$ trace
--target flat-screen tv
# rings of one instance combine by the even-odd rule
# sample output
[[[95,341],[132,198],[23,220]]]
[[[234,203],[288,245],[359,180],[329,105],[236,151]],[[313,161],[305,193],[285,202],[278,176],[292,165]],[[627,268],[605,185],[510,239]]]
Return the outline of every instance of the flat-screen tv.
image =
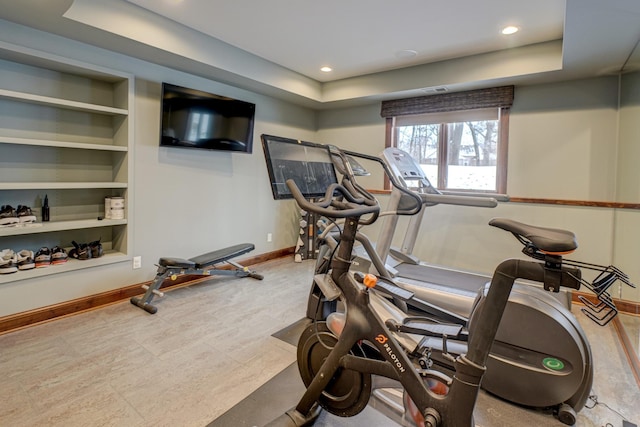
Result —
[[[337,182],[337,177],[329,148],[329,146],[310,142],[300,141],[294,139],[262,134],[261,138],[274,199],[287,199],[293,197],[286,184],[287,179],[293,179],[305,198],[309,199],[324,196],[329,185]]]
[[[162,84],[162,110],[160,146],[230,151],[248,153],[252,153],[255,104],[213,94],[198,90],[186,88],[166,83]]]

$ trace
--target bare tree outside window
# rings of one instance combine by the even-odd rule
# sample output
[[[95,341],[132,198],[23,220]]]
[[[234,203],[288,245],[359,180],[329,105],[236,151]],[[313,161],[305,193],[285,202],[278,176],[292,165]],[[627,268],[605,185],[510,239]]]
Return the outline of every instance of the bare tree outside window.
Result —
[[[400,126],[396,128],[396,147],[406,151],[420,163],[426,175],[432,183],[442,189],[463,190],[496,191],[496,175],[498,152],[498,124],[497,120],[481,120],[475,121]]]
[[[402,126],[397,128],[398,135],[397,138],[397,147],[407,152],[420,163],[428,179],[435,185],[438,180],[438,160],[440,125],[416,125],[414,126]]]

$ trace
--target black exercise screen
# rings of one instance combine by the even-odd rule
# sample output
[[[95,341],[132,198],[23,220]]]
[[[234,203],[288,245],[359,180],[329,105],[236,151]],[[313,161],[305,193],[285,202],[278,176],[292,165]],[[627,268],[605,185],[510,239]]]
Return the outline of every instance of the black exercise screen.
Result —
[[[306,199],[320,197],[324,195],[329,185],[338,182],[328,146],[319,144],[263,134],[261,138],[274,199],[287,199],[293,197],[286,184],[287,179],[293,179]]]

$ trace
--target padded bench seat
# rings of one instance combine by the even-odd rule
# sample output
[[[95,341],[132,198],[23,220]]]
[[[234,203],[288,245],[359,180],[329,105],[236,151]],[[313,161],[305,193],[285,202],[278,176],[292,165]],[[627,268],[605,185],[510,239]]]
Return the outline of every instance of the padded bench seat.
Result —
[[[159,264],[164,267],[171,267],[197,269],[204,269],[218,263],[220,263],[236,257],[255,249],[254,244],[245,243],[214,251],[188,259],[169,257],[161,257],[159,260]]]

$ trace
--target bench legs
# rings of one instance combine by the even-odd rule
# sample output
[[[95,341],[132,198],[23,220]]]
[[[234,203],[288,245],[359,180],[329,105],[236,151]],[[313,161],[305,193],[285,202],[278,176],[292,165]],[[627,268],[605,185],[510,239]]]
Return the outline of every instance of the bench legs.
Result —
[[[235,268],[229,269],[219,269],[215,268],[209,269],[183,268],[168,266],[159,266],[156,276],[150,285],[142,285],[146,292],[140,297],[132,297],[130,300],[131,304],[141,308],[151,314],[155,314],[158,308],[150,304],[155,296],[163,297],[164,293],[159,290],[167,278],[171,278],[172,281],[181,275],[212,275],[235,276],[239,278],[250,277],[261,281],[264,277],[256,272],[232,261],[225,261]]]

